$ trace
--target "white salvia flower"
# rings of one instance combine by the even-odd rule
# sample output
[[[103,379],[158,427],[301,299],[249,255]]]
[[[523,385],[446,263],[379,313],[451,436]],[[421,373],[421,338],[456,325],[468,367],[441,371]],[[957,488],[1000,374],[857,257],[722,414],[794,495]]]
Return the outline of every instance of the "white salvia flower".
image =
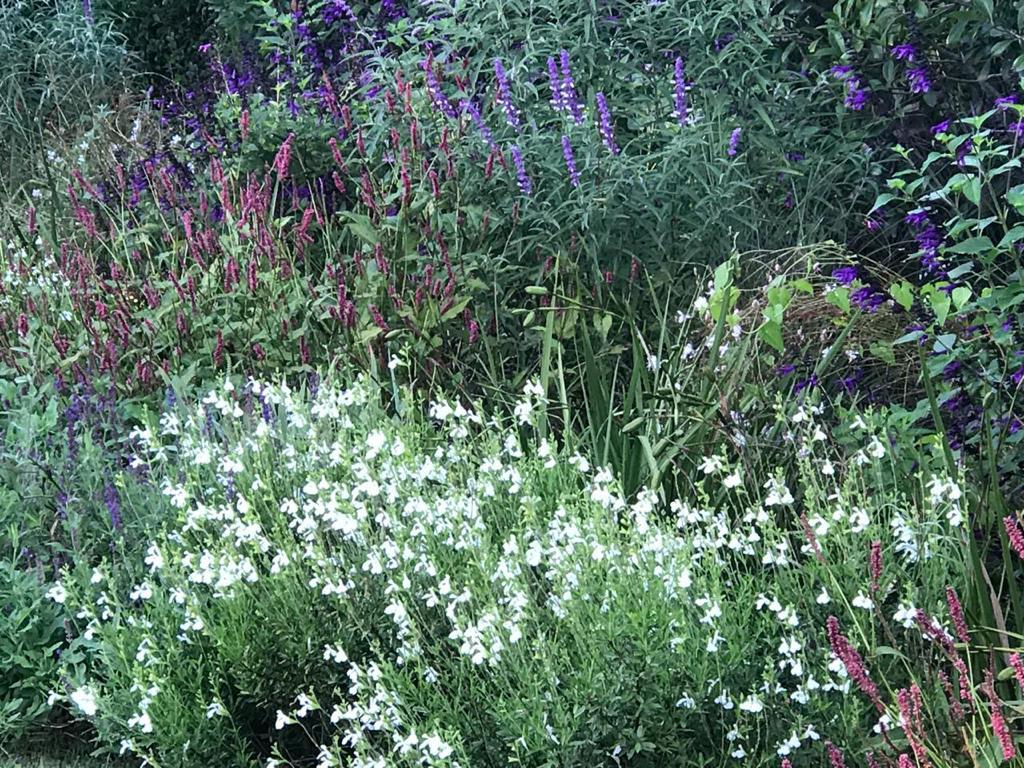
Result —
[[[225,716],[227,712],[222,703],[218,701],[214,701],[206,706],[206,719],[213,719],[214,717]]]
[[[821,466],[821,474],[828,476],[832,476],[836,473],[833,465],[831,461],[826,459]]]
[[[46,593],[46,597],[51,600],[59,604],[64,604],[67,598],[67,592],[62,583],[56,582]]]
[[[830,597],[827,592],[827,590],[823,587],[821,592],[816,598],[816,602],[821,605],[829,604],[830,600]]]
[[[92,690],[88,688],[81,688],[74,691],[70,694],[70,700],[85,716],[90,717],[95,716],[98,710],[97,702],[94,694]]]
[[[867,452],[875,459],[881,459],[885,454],[885,446],[879,441],[877,437],[873,437],[867,448]]]
[[[739,704],[739,709],[743,711],[754,713],[760,712],[764,709],[764,705],[760,698],[753,694],[751,694]]]
[[[702,470],[705,475],[710,475],[718,472],[724,467],[724,461],[720,456],[714,455],[715,456],[704,457],[698,468]]]
[[[867,610],[872,610],[874,606],[873,601],[861,592],[859,592],[851,601],[853,606]]]
[[[151,543],[147,551],[144,561],[150,568],[154,572],[164,567],[164,559],[156,543]]]
[[[732,489],[738,487],[742,482],[740,474],[738,470],[737,470],[724,477],[723,483],[726,488]]]
[[[694,699],[687,694],[684,694],[675,704],[676,708],[694,709],[696,707],[696,703]]]
[[[275,724],[275,729],[280,730],[289,724],[296,722],[289,717],[281,710],[277,710]]]
[[[914,626],[918,609],[912,605],[900,602],[897,610],[893,615],[893,620],[905,628],[910,628]]]

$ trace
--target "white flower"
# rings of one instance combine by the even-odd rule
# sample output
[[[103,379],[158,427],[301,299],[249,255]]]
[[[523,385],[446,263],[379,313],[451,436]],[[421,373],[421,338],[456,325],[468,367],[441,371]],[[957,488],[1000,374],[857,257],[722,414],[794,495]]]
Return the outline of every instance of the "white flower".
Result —
[[[754,713],[760,712],[764,709],[764,705],[760,698],[753,694],[751,694],[739,704],[739,709],[743,711]]]
[[[82,688],[76,690],[70,694],[70,700],[85,716],[90,717],[95,716],[98,710],[97,702],[94,694],[91,689],[86,688]]]
[[[873,601],[861,592],[859,592],[851,601],[853,606],[867,610],[872,610],[874,606]]]
[[[732,489],[737,487],[742,483],[739,471],[736,470],[725,477],[723,483],[726,488]]]
[[[816,602],[821,605],[829,604],[830,600],[830,597],[827,592],[827,590],[823,587],[821,592],[816,598]]]
[[[64,604],[67,598],[67,592],[62,583],[57,582],[47,591],[46,596],[48,598],[59,604]]]

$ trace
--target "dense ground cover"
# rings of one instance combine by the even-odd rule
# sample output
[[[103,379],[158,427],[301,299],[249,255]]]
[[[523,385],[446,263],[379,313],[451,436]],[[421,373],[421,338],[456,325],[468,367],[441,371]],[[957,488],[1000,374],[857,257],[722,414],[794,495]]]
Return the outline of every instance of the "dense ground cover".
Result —
[[[28,753],[55,734],[102,759],[159,766],[668,765],[994,766],[1019,760],[1024,709],[1021,419],[1024,202],[1023,7],[1018,3],[771,2],[755,0],[531,3],[23,0],[0,6],[0,34],[14,54],[0,71],[0,222],[0,749]]]

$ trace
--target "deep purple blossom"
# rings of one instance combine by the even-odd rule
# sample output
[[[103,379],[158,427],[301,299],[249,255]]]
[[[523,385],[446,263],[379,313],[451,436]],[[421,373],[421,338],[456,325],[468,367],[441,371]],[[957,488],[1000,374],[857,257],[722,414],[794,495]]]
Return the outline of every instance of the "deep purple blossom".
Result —
[[[886,296],[868,284],[850,293],[850,302],[861,310],[870,313],[875,312],[886,301]]]
[[[855,266],[844,266],[836,269],[832,272],[832,276],[840,285],[847,286],[853,283],[858,278],[858,273]]]
[[[922,66],[906,70],[906,76],[912,93],[928,93],[931,89],[931,83],[929,79],[928,71],[926,67]]]
[[[948,133],[951,125],[951,120],[947,119],[932,126],[931,129],[933,135],[938,135],[944,133]]]
[[[1004,110],[1011,106],[1019,103],[1019,98],[1014,94],[1010,94],[1006,96],[996,98],[994,102],[994,106],[999,109]]]
[[[908,42],[891,47],[891,53],[896,60],[902,60],[912,64],[916,59],[916,50],[912,44]]]

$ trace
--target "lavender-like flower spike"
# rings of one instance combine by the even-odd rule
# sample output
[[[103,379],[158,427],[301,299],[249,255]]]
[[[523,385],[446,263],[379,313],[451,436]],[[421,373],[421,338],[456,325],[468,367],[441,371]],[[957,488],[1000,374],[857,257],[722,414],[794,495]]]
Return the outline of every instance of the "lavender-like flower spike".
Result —
[[[557,113],[566,108],[563,101],[561,82],[557,65],[553,57],[547,58],[547,66],[551,96],[550,104]]]
[[[464,112],[469,115],[486,143],[489,147],[493,148],[497,145],[494,140],[492,132],[484,121],[479,110],[473,102],[467,99],[461,102],[461,107]]]
[[[94,18],[91,4],[91,0],[82,0],[82,5],[83,15],[87,25],[91,26],[94,22]]]
[[[583,124],[584,118],[582,108],[577,95],[571,70],[570,56],[566,50],[562,50],[560,54],[561,74],[562,74],[561,97],[563,108],[570,112],[576,125]]]
[[[517,182],[522,193],[526,196],[531,196],[533,190],[531,181],[526,171],[525,164],[520,148],[516,145],[511,145],[511,153],[517,174]]]
[[[113,529],[116,531],[120,531],[122,527],[122,522],[120,502],[119,496],[115,487],[110,482],[105,486],[103,495]]]
[[[562,149],[570,179],[571,184],[574,188],[578,188],[580,184],[580,178],[570,140],[568,135],[562,135]]]
[[[685,77],[685,64],[681,56],[675,59],[674,75],[675,95],[675,108],[674,115],[681,127],[685,127],[687,121],[688,109],[686,91],[687,89]]]
[[[730,157],[735,157],[739,151],[739,146],[742,135],[742,127],[737,127],[731,132],[727,151],[727,155]]]
[[[508,124],[517,129],[521,123],[519,115],[517,110],[511,99],[510,87],[507,73],[500,58],[494,58],[494,68],[497,81],[497,90],[498,88],[497,100],[504,110]]]
[[[599,131],[603,141],[606,146],[613,155],[619,154],[619,149],[615,142],[611,115],[607,100],[603,92],[596,93],[596,103],[599,116]]]
[[[444,94],[433,68],[425,62],[424,64],[426,75],[426,80],[429,93],[434,106],[443,114],[447,117],[454,119],[458,116],[455,108],[449,100]]]

